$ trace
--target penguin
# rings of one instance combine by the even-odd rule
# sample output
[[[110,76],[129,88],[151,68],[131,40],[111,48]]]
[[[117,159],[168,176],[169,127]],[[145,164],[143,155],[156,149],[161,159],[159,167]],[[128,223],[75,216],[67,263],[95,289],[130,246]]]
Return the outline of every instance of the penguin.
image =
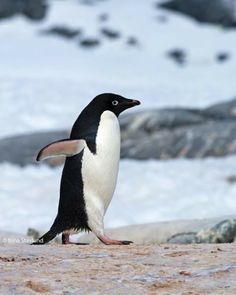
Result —
[[[107,245],[129,245],[132,241],[122,241],[109,238],[104,232],[104,226],[103,219],[114,193],[116,185],[119,167],[120,155],[120,129],[118,117],[125,110],[140,104],[139,100],[128,99],[117,94],[109,93],[104,93],[95,97],[83,110],[75,122],[72,128],[69,139],[64,139],[51,143],[40,150],[35,160],[40,161],[52,157],[64,155],[66,158],[62,173],[60,187],[60,195],[57,215],[49,231],[32,244],[35,245],[44,244],[54,239],[57,235],[62,233],[62,244],[73,244],[69,238],[70,234],[77,233],[81,231],[93,232],[101,242]]]

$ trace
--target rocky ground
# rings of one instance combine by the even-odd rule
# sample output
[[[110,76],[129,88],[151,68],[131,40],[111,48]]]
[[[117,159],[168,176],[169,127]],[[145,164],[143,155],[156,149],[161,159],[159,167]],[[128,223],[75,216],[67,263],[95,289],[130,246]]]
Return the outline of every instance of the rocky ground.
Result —
[[[0,282],[0,294],[7,294],[97,294],[171,294],[195,295],[212,294],[236,294],[236,249],[235,244],[168,245],[152,245],[108,246],[100,245],[80,246],[72,245],[66,246],[53,244],[44,246],[31,246],[24,243],[8,243],[0,245]]]

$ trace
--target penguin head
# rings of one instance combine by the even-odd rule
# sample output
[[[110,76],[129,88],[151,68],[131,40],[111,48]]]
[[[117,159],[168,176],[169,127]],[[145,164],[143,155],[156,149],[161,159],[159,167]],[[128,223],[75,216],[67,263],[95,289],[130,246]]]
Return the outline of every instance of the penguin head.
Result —
[[[104,93],[97,96],[92,100],[91,104],[102,112],[106,111],[110,111],[112,112],[118,117],[120,113],[124,111],[129,108],[139,105],[140,103],[138,100],[128,99],[124,97],[117,94],[109,93]]]

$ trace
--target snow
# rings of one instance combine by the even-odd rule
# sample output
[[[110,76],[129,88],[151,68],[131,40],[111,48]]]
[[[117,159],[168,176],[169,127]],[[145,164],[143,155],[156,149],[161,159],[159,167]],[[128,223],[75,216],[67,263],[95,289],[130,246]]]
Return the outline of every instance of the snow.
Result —
[[[118,0],[102,1],[93,7],[72,1],[54,1],[48,17],[45,22],[33,24],[20,17],[5,21],[0,23],[0,35],[1,41],[0,54],[1,58],[0,75],[1,110],[3,110],[3,120],[9,122],[0,132],[0,137],[17,133],[29,132],[39,130],[58,129],[71,126],[75,118],[88,101],[97,94],[103,92],[116,92],[128,97],[139,98],[142,102],[142,108],[169,106],[179,106],[200,107],[231,98],[235,95],[236,85],[234,79],[236,72],[236,34],[235,30],[226,31],[216,26],[200,25],[189,18],[154,8],[154,1],[139,1],[129,0],[122,6]],[[82,36],[98,36],[102,43],[98,48],[84,50],[78,44],[80,40],[66,41],[55,36],[46,36],[41,34],[42,30],[53,25],[65,25],[83,30]],[[168,51],[174,48],[183,48],[187,54],[187,64],[181,67],[165,56]],[[121,38],[110,42],[101,35],[99,30],[105,26],[121,31]],[[224,63],[217,63],[214,56],[221,51],[230,52],[230,60]],[[129,36],[135,36],[141,44],[137,47],[127,46],[126,41]],[[110,17],[106,22],[99,22],[98,17],[103,13],[108,13]],[[159,23],[156,18],[163,14],[168,20],[164,23]]]
[[[188,160],[154,161],[137,161],[125,160],[121,161],[119,177],[116,191],[108,210],[105,220],[105,228],[133,224],[146,223],[167,220],[216,217],[222,215],[235,214],[236,208],[235,197],[236,193],[236,185],[227,182],[226,178],[231,175],[235,175],[236,155],[222,159]],[[1,175],[0,186],[1,196],[0,219],[0,230],[6,230],[25,233],[29,227],[45,230],[49,229],[56,215],[59,195],[59,187],[61,172],[61,168],[52,169],[45,166],[29,166],[25,168],[21,168],[4,163],[1,167]]]
[[[46,20],[39,23],[32,23],[21,17],[0,22],[0,98],[1,122],[0,138],[15,134],[45,130],[70,128],[76,118],[85,105],[98,93],[107,92],[114,92],[143,101],[141,109],[169,106],[202,107],[225,100],[233,98],[236,92],[236,31],[223,29],[212,25],[202,25],[186,17],[154,8],[155,1],[128,0],[122,6],[118,0],[100,1],[95,5],[86,5],[74,0],[66,1],[52,1],[52,8]],[[119,182],[115,196],[106,218],[106,226],[113,226],[179,218],[205,217],[235,213],[236,202],[234,200],[235,186],[226,183],[225,178],[228,174],[234,174],[235,156],[225,159],[158,161],[139,162],[126,160],[122,161]],[[0,166],[1,170],[0,189],[1,198],[0,219],[0,229],[25,232],[28,227],[48,229],[56,212],[61,168],[52,170],[46,167],[28,167],[24,169],[5,164]],[[79,46],[79,40],[66,41],[56,37],[42,35],[40,31],[54,25],[65,25],[82,29],[82,38],[86,36],[98,37],[101,41],[101,45],[93,49],[85,49]],[[174,48],[183,48],[187,54],[187,64],[179,66],[166,56],[166,52]],[[100,28],[109,27],[121,32],[121,38],[111,41],[101,36]],[[230,59],[223,63],[216,63],[215,55],[221,51],[230,53]],[[126,41],[131,35],[139,39],[139,45],[135,47],[127,46]],[[106,12],[110,18],[105,22],[99,21],[99,16]],[[158,21],[159,16],[166,16],[167,22]]]

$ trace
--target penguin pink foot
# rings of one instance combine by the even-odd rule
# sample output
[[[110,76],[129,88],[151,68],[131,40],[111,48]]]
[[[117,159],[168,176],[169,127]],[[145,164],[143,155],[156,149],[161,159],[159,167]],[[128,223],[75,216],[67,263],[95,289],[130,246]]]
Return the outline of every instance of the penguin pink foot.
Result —
[[[88,243],[81,243],[71,242],[69,239],[69,234],[67,234],[63,233],[62,236],[62,244],[65,245],[71,244],[78,245],[88,245]]]
[[[106,245],[128,245],[134,242],[130,241],[127,241],[113,240],[106,236],[107,235],[103,235],[98,237],[100,241],[104,243]]]

